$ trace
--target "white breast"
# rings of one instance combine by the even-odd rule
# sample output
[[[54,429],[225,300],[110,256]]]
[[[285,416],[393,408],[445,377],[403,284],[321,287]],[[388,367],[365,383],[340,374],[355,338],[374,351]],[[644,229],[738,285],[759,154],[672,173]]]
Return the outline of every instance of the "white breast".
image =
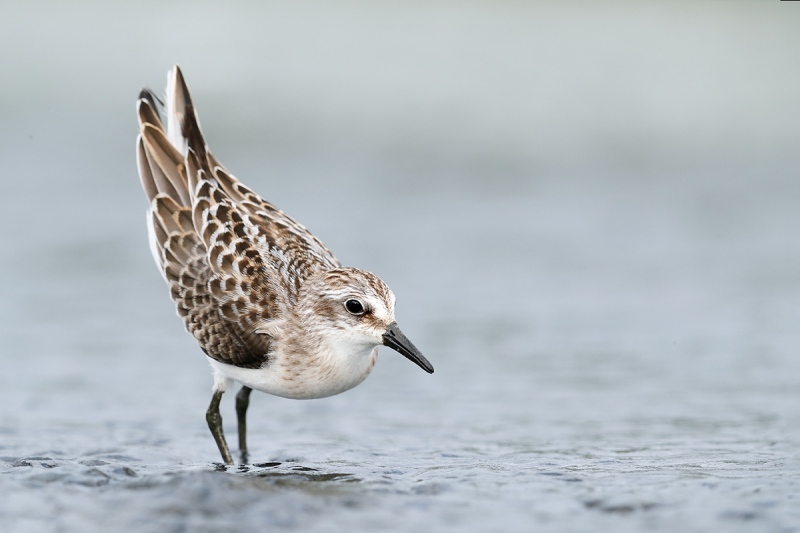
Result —
[[[293,399],[308,399],[321,398],[338,394],[354,387],[364,381],[376,363],[378,346],[367,345],[361,350],[353,351],[352,347],[344,353],[332,346],[318,353],[299,360],[288,358],[279,352],[271,354],[270,359],[264,367],[257,369],[242,368],[207,358],[215,373],[215,383],[223,384],[225,379],[231,379],[255,390],[282,397]]]

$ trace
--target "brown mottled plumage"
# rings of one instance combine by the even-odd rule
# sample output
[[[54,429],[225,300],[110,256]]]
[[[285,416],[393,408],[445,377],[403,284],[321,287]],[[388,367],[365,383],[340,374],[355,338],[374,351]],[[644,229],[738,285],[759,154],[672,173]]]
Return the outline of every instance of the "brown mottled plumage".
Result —
[[[290,398],[318,398],[345,391],[363,381],[374,366],[378,345],[388,345],[431,373],[434,368],[398,329],[394,317],[394,294],[375,274],[342,266],[332,253],[308,230],[243,185],[216,160],[205,143],[189,92],[179,68],[175,66],[168,78],[165,125],[160,118],[155,96],[144,88],[137,103],[139,130],[137,160],[142,185],[150,204],[148,219],[151,252],[165,279],[180,317],[209,359],[215,374],[214,396],[206,418],[225,462],[232,462],[222,431],[218,407],[221,395],[232,380],[244,385],[237,399],[240,447],[246,462],[245,415],[251,388]]]

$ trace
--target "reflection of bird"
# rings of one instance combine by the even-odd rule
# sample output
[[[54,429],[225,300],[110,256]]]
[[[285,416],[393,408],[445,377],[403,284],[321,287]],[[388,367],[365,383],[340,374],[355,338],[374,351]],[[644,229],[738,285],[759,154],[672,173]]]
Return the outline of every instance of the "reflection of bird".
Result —
[[[434,368],[398,328],[394,315],[395,296],[382,280],[369,272],[343,266],[312,233],[247,188],[221,166],[205,145],[189,92],[177,65],[168,74],[166,102],[166,129],[158,115],[155,96],[144,88],[137,103],[139,134],[137,142],[138,167],[142,184],[149,201],[148,226],[151,251],[187,329],[205,352],[214,372],[213,396],[206,418],[225,463],[233,463],[224,435],[219,410],[221,396],[233,380],[243,385],[236,398],[240,449],[243,463],[247,461],[245,417],[252,389],[283,397],[299,399],[318,398],[341,393],[361,383],[373,369],[379,344],[391,347],[431,374]]]

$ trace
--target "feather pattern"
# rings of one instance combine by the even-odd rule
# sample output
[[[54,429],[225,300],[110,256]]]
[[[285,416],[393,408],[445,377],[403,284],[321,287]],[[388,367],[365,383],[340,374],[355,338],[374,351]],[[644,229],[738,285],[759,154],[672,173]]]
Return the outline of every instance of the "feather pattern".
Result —
[[[159,117],[157,100],[149,90],[143,90],[137,103],[139,126],[137,161],[142,185],[150,203],[148,216],[152,249],[157,264],[169,285],[171,296],[187,330],[193,335],[207,355],[214,360],[241,368],[260,368],[268,364],[273,346],[271,324],[284,315],[296,301],[303,281],[319,272],[339,268],[340,264],[330,251],[305,228],[242,184],[217,161],[206,146],[188,89],[177,65],[171,72],[168,82],[166,105],[167,128]]]

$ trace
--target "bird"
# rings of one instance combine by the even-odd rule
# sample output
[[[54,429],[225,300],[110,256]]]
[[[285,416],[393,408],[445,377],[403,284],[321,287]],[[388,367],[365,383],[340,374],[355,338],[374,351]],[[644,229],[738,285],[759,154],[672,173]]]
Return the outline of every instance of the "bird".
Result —
[[[205,417],[224,464],[234,464],[225,436],[219,406],[223,393],[237,383],[242,385],[235,399],[241,464],[247,464],[246,415],[252,390],[292,399],[324,398],[344,392],[363,382],[375,366],[379,346],[388,346],[432,375],[434,367],[401,331],[395,318],[395,294],[376,274],[343,265],[313,233],[244,185],[216,159],[205,142],[194,105],[179,65],[168,71],[166,95],[162,102],[149,88],[142,89],[137,100],[138,131],[136,146],[138,174],[148,202],[147,225],[150,251],[166,284],[187,332],[195,338],[213,371],[212,398]]]

